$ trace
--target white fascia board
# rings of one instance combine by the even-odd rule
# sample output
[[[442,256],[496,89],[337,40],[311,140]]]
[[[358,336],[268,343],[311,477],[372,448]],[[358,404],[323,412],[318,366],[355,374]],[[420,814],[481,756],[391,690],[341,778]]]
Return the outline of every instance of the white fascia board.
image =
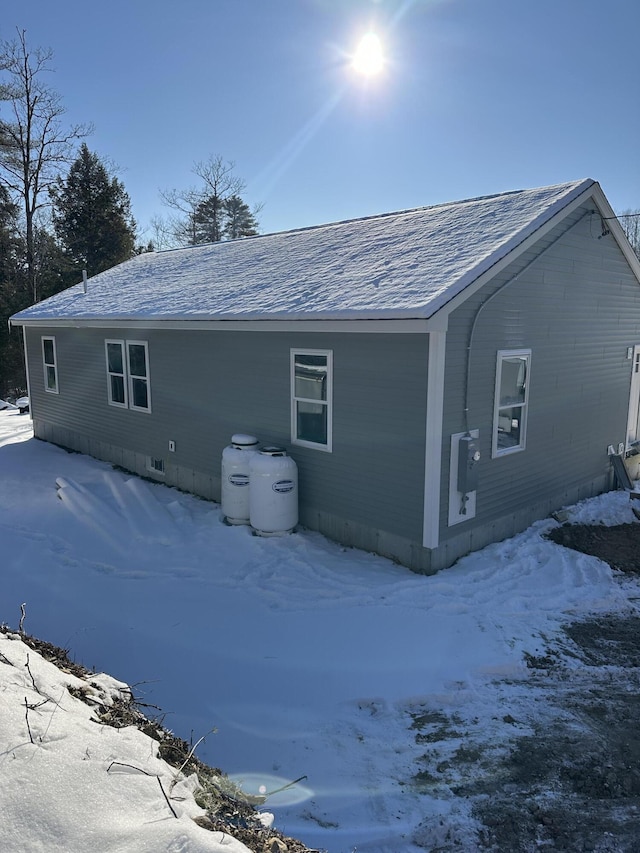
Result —
[[[446,328],[446,318],[379,320],[307,320],[278,320],[248,321],[185,319],[135,318],[78,318],[64,317],[48,318],[41,317],[12,320],[12,325],[28,327],[62,327],[75,328],[181,330],[194,330],[282,332],[369,333],[423,334],[435,329]]]

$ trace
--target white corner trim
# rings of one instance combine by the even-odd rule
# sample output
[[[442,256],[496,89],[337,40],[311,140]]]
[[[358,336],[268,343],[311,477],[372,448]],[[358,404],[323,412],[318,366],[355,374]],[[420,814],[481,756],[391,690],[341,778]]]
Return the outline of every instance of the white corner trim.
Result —
[[[440,489],[441,483],[443,422],[444,402],[446,338],[446,331],[430,331],[429,338],[427,384],[427,405],[425,431],[425,470],[423,520],[423,547],[432,549],[439,545]]]
[[[22,330],[25,367],[26,374],[27,394],[29,401],[29,416],[32,421],[33,419],[33,398],[31,394],[30,366],[29,363],[26,328]]]

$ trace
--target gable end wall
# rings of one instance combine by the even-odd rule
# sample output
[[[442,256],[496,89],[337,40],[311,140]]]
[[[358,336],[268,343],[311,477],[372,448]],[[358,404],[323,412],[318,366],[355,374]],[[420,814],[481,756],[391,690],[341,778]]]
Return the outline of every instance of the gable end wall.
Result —
[[[435,569],[470,551],[510,536],[562,506],[609,489],[612,483],[607,447],[625,440],[631,369],[626,350],[640,341],[640,286],[612,236],[603,234],[599,215],[583,215],[594,206],[587,204],[546,236],[544,240],[456,310],[450,317],[447,345],[440,530],[442,543],[433,560]],[[532,350],[526,450],[492,460],[491,444],[497,350],[527,348]],[[475,518],[452,526],[447,525],[450,434],[465,431],[464,398],[465,356],[471,325],[480,305],[501,287],[505,287],[479,313],[474,335],[469,386],[470,429],[479,429],[481,454]]]

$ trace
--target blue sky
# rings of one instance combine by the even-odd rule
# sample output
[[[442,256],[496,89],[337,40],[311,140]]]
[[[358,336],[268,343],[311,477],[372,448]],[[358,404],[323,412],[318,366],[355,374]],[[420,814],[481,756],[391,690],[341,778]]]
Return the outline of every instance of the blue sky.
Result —
[[[30,47],[49,47],[55,52],[50,83],[62,95],[69,122],[94,122],[95,132],[86,140],[91,150],[116,163],[142,230],[153,216],[166,214],[158,190],[194,186],[193,164],[215,154],[235,162],[249,204],[262,203],[261,231],[274,231],[592,176],[599,181],[616,211],[640,207],[640,64],[637,41],[640,30],[640,4],[635,0],[402,0],[128,0],[57,0],[2,0],[0,39],[12,39],[24,27]],[[388,61],[383,75],[367,80],[356,75],[348,64],[358,38],[373,28],[385,43]]]

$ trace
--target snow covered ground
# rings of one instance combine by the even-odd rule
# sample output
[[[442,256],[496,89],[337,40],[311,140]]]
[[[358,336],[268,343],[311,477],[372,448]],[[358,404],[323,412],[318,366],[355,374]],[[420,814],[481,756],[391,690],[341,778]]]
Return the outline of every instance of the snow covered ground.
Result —
[[[75,660],[134,686],[135,695],[166,712],[165,725],[188,741],[216,728],[199,751],[201,759],[238,779],[247,792],[271,791],[305,775],[301,782],[266,800],[278,830],[331,853],[414,851],[419,829],[422,849],[435,847],[453,826],[463,849],[472,850],[475,827],[469,800],[426,791],[416,784],[424,751],[416,741],[416,724],[439,712],[470,723],[491,741],[501,720],[525,702],[526,654],[540,656],[566,620],[590,613],[625,612],[638,589],[635,579],[621,578],[595,558],[563,549],[541,537],[557,522],[545,519],[517,537],[475,553],[434,577],[422,577],[377,556],[342,547],[306,530],[283,538],[255,538],[247,528],[223,525],[219,506],[128,475],[95,460],[34,440],[29,417],[10,409],[0,411],[0,621],[17,628],[22,602],[26,603],[25,631],[68,649]],[[188,851],[222,850],[217,834],[183,827],[181,842],[159,799],[155,817],[135,795],[130,803],[121,791],[95,809],[97,773],[127,735],[115,731],[87,764],[85,779],[67,792],[68,775],[46,762],[54,746],[36,749],[2,730],[12,721],[2,712],[0,826],[20,790],[24,802],[39,803],[35,821],[23,803],[17,850]],[[617,523],[634,521],[627,494],[616,491],[569,509],[570,521]],[[85,724],[60,725],[57,737],[69,740],[68,752],[82,750]],[[43,803],[57,804],[50,821]],[[50,837],[64,837],[62,847],[52,847]],[[109,821],[115,828],[107,842]]]
[[[109,706],[122,695],[127,700],[128,686],[102,674],[87,681],[58,669],[23,642],[19,634],[0,634],[0,662],[2,679],[0,744],[3,784],[0,818],[1,849],[14,853],[74,853],[78,851],[134,851],[138,853],[157,853],[162,850],[189,853],[246,853],[247,848],[233,838],[199,828],[191,819],[203,813],[194,800],[195,774],[185,778],[158,757],[157,744],[134,727],[116,728],[95,723],[94,708],[69,692],[68,687],[81,691],[97,704]]]

